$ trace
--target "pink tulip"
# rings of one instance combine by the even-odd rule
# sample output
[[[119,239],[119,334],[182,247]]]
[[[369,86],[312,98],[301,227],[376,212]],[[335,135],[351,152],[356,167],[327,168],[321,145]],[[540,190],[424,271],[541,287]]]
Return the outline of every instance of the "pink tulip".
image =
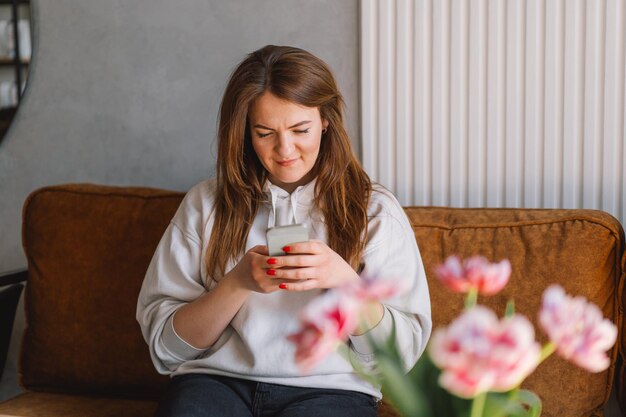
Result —
[[[565,294],[564,289],[557,285],[552,285],[546,289],[543,295],[543,303],[539,316],[539,322],[548,335],[551,341],[556,345],[556,349],[559,354],[579,366],[591,372],[599,372],[608,368],[610,361],[605,352],[614,345],[617,335],[617,327],[603,316],[599,308],[582,297],[571,297]]]
[[[296,345],[295,361],[303,372],[307,372],[336,349],[339,344],[348,339],[350,333],[354,331],[358,323],[359,305],[355,298],[347,296],[339,291],[328,291],[311,302],[302,313],[300,320],[302,325],[301,330],[294,334],[288,336],[288,340]]]
[[[535,368],[539,362],[540,354],[540,346],[534,339],[534,330],[532,325],[525,317],[516,314],[509,318],[499,320],[492,311],[482,306],[477,306],[462,314],[446,328],[437,329],[433,334],[429,347],[429,353],[433,361],[442,371],[439,382],[441,386],[458,396],[465,398],[471,398],[483,392],[492,391],[505,392],[519,385]]]
[[[299,332],[288,336],[288,339],[297,346],[295,360],[302,372],[306,373],[332,352],[340,341],[340,339],[330,337],[330,333],[324,333],[321,329],[310,323],[306,323]]]
[[[474,287],[481,295],[493,295],[500,291],[508,282],[511,272],[511,265],[509,261],[505,259],[498,263],[490,263],[486,258],[479,256],[475,256],[468,259],[461,263],[460,257],[454,256],[450,256],[445,260],[444,264],[437,267],[436,272],[443,284],[449,288],[456,292],[468,292]]]
[[[358,280],[337,289],[337,290],[355,298],[361,303],[368,302],[378,302],[402,294],[408,290],[410,282],[405,279],[385,279],[369,277],[363,277]]]
[[[356,329],[359,320],[372,304],[399,294],[407,290],[409,285],[408,280],[401,279],[397,280],[370,278],[363,278],[348,284],[328,291],[314,300],[306,307],[301,316],[301,329],[296,333],[288,336],[288,340],[296,345],[296,362],[303,372],[308,371],[327,356]]]

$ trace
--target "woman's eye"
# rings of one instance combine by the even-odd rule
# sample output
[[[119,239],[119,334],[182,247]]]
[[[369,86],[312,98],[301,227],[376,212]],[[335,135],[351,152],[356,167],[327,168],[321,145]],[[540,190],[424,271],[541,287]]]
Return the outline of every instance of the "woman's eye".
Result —
[[[257,136],[260,138],[263,138],[268,136],[272,134],[270,133],[263,133],[257,132]]]
[[[302,130],[295,130],[294,132],[301,134],[304,134],[309,133],[309,128]]]

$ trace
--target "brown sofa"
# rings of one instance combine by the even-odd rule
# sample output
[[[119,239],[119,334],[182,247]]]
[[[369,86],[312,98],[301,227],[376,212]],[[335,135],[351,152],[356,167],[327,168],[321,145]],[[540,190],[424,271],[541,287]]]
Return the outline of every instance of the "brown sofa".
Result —
[[[183,193],[144,188],[127,188],[79,184],[48,187],[33,192],[26,201],[23,213],[23,245],[28,261],[28,280],[25,296],[27,326],[21,346],[20,377],[25,393],[0,404],[0,413],[16,416],[150,416],[155,408],[155,402],[168,379],[156,373],[134,317],[137,295],[146,269],[157,243],[181,200]],[[617,375],[618,397],[624,410],[626,395],[623,361],[626,343],[622,327],[624,268],[624,233],[618,221],[606,213],[588,210],[466,209],[411,207],[405,209],[412,223],[429,277],[435,326],[447,323],[460,312],[461,298],[447,291],[434,279],[433,268],[451,253],[466,256],[479,253],[495,260],[509,258],[513,266],[512,280],[502,293],[492,298],[481,300],[502,314],[508,297],[515,297],[517,309],[535,321],[542,291],[551,283],[560,283],[569,293],[582,295],[599,305],[605,315],[620,327],[619,343],[609,353],[613,365],[604,373],[590,374],[553,355],[528,379],[526,386],[542,397],[545,417],[577,417],[600,416]],[[378,412],[382,416],[393,415],[386,405]],[[539,339],[546,340],[538,330]]]

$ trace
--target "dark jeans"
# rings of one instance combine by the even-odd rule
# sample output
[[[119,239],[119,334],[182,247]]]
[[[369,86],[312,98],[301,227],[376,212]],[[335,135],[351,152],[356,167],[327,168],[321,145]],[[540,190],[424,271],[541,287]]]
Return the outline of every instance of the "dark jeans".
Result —
[[[172,378],[156,412],[157,417],[276,417],[317,417],[322,416],[345,417],[376,417],[376,398],[355,391],[294,387],[250,381],[228,377],[199,374],[188,374]]]

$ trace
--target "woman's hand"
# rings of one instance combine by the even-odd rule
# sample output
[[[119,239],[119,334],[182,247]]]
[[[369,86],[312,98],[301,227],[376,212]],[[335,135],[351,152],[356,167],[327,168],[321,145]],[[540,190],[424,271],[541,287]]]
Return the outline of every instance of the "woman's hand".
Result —
[[[267,273],[268,269],[273,267],[268,262],[268,250],[267,246],[257,245],[246,252],[246,253],[239,262],[224,278],[236,280],[242,288],[261,293],[270,293],[278,290],[282,281],[276,279]]]
[[[265,273],[274,278],[278,283],[281,289],[292,291],[304,291],[319,288],[331,288],[339,286],[349,281],[359,279],[358,275],[347,262],[324,242],[317,240],[292,244],[282,249],[289,255],[268,258],[269,268]]]

